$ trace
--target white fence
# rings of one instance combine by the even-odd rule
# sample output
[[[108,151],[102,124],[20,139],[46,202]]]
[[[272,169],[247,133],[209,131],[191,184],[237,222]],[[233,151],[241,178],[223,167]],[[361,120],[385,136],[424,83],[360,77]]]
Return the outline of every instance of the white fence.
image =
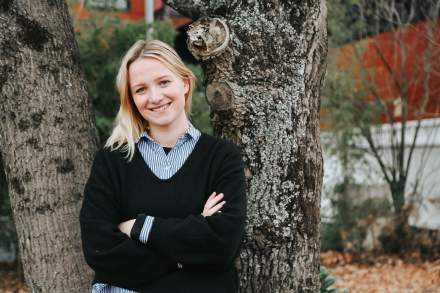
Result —
[[[410,165],[405,193],[406,201],[414,204],[409,221],[410,225],[422,228],[435,229],[440,228],[440,119],[424,119],[421,123]],[[389,190],[376,159],[370,154],[366,154],[362,159],[354,163],[355,168],[352,174],[355,183],[364,187],[363,196],[380,197],[391,197]],[[321,137],[323,144],[324,168],[324,175],[322,201],[322,213],[324,221],[329,219],[332,212],[329,197],[335,185],[342,180],[343,175],[341,163],[336,155],[332,155],[326,146],[333,143],[334,135],[329,132],[323,131]],[[372,129],[373,138],[383,155],[382,156],[386,162],[391,162],[391,155],[392,137],[395,144],[401,142],[399,136],[393,136],[392,131],[400,132],[401,126],[399,122],[394,125],[386,124]],[[408,157],[409,151],[416,129],[417,121],[410,121],[405,128],[405,162]],[[363,148],[368,149],[367,141],[360,139],[355,143]]]

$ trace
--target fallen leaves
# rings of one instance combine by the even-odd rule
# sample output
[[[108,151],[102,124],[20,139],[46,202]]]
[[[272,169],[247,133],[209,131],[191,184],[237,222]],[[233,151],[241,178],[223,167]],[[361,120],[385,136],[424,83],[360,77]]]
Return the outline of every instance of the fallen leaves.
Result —
[[[9,264],[4,264],[0,263],[0,292],[3,293],[28,293],[28,292],[23,282],[16,272],[15,267]]]
[[[409,260],[411,261],[405,261],[395,256],[388,256],[368,257],[368,259],[364,259],[347,254],[330,251],[321,254],[321,264],[327,267],[328,271],[337,279],[333,287],[342,289],[347,288],[351,292],[376,293],[387,293],[402,292],[421,293],[440,292],[440,260],[428,262]]]
[[[333,251],[329,251],[321,253],[321,264],[325,266],[336,279],[336,283],[332,287],[341,289],[346,288],[352,293],[360,292],[365,293],[435,293],[440,292],[440,259],[434,261],[428,262],[421,261],[419,257],[409,257],[406,261],[394,256],[357,256],[350,253],[341,253]],[[5,293],[28,293],[27,289],[13,268],[0,264],[0,292]]]

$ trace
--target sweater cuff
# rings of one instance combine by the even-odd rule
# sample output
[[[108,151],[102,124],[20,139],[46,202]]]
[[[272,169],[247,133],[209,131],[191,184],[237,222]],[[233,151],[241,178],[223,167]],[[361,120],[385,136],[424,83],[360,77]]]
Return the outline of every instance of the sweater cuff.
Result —
[[[130,232],[130,238],[135,240],[139,240],[141,230],[145,221],[145,218],[148,217],[144,214],[138,214],[132,228]]]

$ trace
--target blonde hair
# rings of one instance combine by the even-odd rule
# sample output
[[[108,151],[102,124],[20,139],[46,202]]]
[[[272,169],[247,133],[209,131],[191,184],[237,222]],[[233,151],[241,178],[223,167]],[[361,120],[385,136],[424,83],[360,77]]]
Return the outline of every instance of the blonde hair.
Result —
[[[111,151],[121,148],[122,151],[127,153],[126,157],[130,162],[134,156],[135,146],[135,142],[139,137],[142,132],[149,128],[148,123],[139,112],[133,100],[130,88],[128,70],[130,65],[136,60],[140,58],[154,58],[162,62],[174,73],[189,84],[189,89],[185,96],[185,112],[189,116],[191,108],[192,95],[195,85],[195,76],[185,65],[174,49],[162,41],[156,40],[148,41],[138,40],[127,52],[123,58],[116,78],[116,86],[120,99],[120,107],[114,122],[114,127],[110,136],[107,140],[104,147],[109,147]]]

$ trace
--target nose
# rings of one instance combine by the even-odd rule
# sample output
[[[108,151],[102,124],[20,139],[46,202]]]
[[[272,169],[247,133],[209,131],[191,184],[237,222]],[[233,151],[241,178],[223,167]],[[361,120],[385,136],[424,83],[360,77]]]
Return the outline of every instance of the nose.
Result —
[[[161,93],[160,95],[160,90],[159,90],[155,87],[150,87],[149,89],[148,96],[148,100],[152,103],[157,103],[161,101],[162,97]]]

